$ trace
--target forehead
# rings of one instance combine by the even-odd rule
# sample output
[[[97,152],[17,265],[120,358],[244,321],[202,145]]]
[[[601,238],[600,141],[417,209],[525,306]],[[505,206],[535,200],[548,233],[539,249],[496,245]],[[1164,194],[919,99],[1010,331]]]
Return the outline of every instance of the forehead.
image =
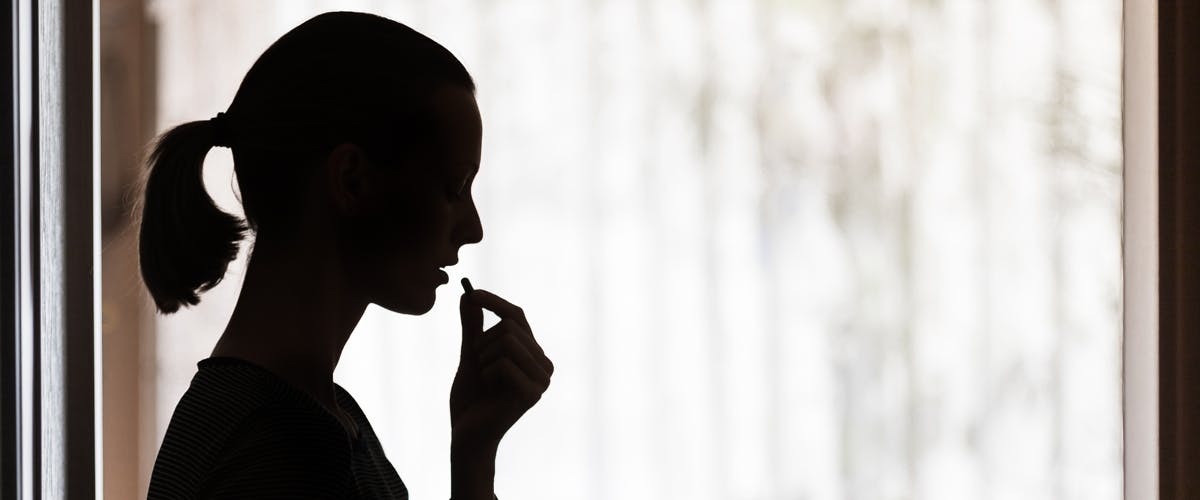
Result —
[[[437,129],[436,154],[439,158],[437,163],[447,164],[453,172],[474,170],[478,165],[481,151],[482,124],[479,110],[473,93],[463,87],[447,85],[436,89],[430,96],[429,109]]]
[[[479,110],[473,93],[464,88],[457,86],[446,85],[439,88],[430,95],[430,108],[435,121],[443,135],[450,139],[460,141],[478,141],[482,133],[482,124]]]

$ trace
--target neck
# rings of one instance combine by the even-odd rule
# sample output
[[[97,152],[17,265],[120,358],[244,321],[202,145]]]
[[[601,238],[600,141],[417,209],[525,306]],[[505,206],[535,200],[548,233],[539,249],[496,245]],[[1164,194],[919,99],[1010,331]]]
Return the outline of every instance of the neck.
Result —
[[[292,241],[276,243],[260,239],[255,244],[238,300],[228,324],[211,355],[242,358],[265,368],[310,394],[329,408],[336,408],[333,374],[344,346],[366,308],[366,301],[353,293],[342,274],[336,249],[324,241]]]

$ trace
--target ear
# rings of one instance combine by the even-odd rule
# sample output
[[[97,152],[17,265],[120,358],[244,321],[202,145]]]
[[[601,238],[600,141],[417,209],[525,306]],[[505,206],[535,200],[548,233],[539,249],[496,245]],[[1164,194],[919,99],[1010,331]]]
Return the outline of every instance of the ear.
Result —
[[[324,168],[332,201],[339,212],[344,215],[357,215],[369,210],[375,201],[370,178],[372,174],[373,166],[363,150],[359,146],[349,143],[342,143],[335,147],[326,158]]]

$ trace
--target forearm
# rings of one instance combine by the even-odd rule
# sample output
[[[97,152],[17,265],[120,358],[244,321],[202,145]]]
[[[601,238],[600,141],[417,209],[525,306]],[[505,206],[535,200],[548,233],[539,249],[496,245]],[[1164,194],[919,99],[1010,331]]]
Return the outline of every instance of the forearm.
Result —
[[[495,460],[498,444],[471,446],[456,445],[452,442],[451,449],[451,490],[452,500],[494,500],[494,491]]]

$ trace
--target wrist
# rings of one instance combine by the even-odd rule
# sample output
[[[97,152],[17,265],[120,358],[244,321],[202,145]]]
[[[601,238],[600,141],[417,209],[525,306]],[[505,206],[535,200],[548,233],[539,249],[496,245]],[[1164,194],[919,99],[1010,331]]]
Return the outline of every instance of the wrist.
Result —
[[[465,439],[461,438],[452,438],[450,450],[452,460],[456,457],[481,456],[490,456],[493,460],[496,455],[500,441],[496,440]]]
[[[494,494],[495,458],[499,443],[487,443],[469,444],[452,442],[451,449],[451,495],[454,500],[493,500]]]

